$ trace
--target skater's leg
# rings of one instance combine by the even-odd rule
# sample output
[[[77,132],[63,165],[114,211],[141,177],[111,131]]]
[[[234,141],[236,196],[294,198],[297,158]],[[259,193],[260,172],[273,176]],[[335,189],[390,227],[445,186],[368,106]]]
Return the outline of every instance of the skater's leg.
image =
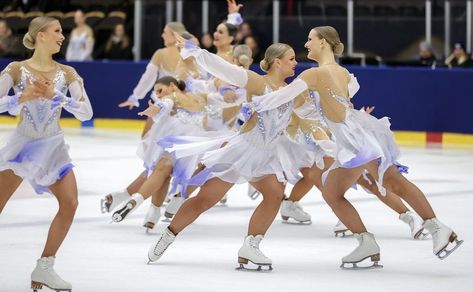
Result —
[[[49,187],[49,188],[57,199],[59,204],[59,209],[51,224],[48,234],[48,238],[41,257],[45,257],[54,256],[62,243],[68,232],[73,220],[78,204],[78,198],[76,180],[73,171],[70,171],[66,176]]]
[[[5,171],[0,171],[0,214],[1,214],[6,204],[16,190],[22,182],[22,178],[14,174],[15,173],[11,170],[3,170]]]
[[[201,188],[198,194],[194,197],[187,199],[180,208],[174,217],[169,227],[169,230],[176,235],[193,222],[204,212],[219,202],[224,195],[233,185],[218,178],[213,178],[206,182]]]

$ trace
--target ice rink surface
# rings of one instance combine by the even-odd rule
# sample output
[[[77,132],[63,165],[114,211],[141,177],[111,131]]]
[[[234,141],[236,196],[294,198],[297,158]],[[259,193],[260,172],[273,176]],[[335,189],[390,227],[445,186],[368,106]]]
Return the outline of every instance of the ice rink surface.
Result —
[[[155,228],[155,234],[147,235],[141,225],[150,202],[146,202],[127,220],[118,224],[109,224],[112,216],[100,213],[99,204],[100,198],[112,191],[126,187],[142,170],[140,161],[135,154],[140,134],[93,130],[66,130],[66,138],[74,164],[79,188],[79,207],[70,232],[57,256],[56,271],[66,280],[71,282],[75,292],[110,291],[195,291],[344,291],[348,292],[365,291],[473,291],[473,150],[449,149],[402,148],[403,155],[400,161],[411,168],[408,177],[426,193],[439,219],[453,228],[465,243],[446,260],[441,261],[432,254],[431,240],[417,241],[410,238],[408,226],[400,221],[397,215],[374,197],[361,191],[350,190],[348,195],[359,211],[369,231],[374,233],[381,248],[382,270],[346,271],[339,269],[341,258],[357,246],[355,238],[334,238],[332,231],[337,219],[315,188],[300,202],[312,216],[312,225],[283,224],[278,216],[261,244],[262,251],[273,260],[273,271],[266,273],[234,271],[237,264],[237,252],[243,241],[250,216],[260,199],[253,201],[246,195],[247,185],[238,185],[230,190],[227,206],[216,206],[203,215],[192,225],[181,233],[159,262],[146,265],[148,247],[157,239],[156,234],[169,223],[160,222]],[[23,184],[10,200],[0,218],[0,292],[29,291],[30,275],[42,250],[50,222],[57,209],[56,199],[49,195],[36,196],[28,184]],[[1,126],[0,139],[4,139],[12,127]]]

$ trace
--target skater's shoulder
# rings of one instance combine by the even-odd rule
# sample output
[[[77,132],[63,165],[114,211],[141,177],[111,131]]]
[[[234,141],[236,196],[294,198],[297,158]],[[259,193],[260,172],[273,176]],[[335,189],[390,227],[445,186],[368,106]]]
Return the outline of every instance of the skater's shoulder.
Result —
[[[69,84],[70,84],[75,81],[81,81],[82,79],[75,69],[71,66],[59,63],[57,63],[59,67],[65,74],[66,83]]]

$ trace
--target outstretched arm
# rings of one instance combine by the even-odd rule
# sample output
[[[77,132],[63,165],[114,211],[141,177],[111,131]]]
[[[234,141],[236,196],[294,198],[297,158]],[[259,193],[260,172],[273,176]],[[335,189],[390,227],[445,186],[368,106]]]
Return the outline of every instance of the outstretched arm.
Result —
[[[222,58],[205,50],[201,49],[193,44],[191,41],[186,40],[179,35],[175,33],[176,43],[181,49],[181,55],[184,60],[190,57],[194,57],[199,66],[212,75],[226,82],[239,87],[245,87],[248,82],[248,74],[246,70],[242,68],[227,62]]]

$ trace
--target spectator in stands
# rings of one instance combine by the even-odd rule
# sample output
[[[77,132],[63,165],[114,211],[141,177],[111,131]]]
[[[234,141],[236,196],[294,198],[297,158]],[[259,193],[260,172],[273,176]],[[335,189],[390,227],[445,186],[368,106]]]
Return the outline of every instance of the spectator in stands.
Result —
[[[69,42],[66,53],[66,61],[87,61],[92,60],[92,53],[94,45],[94,37],[93,30],[86,24],[85,20],[85,16],[82,10],[77,10],[74,19],[76,26],[72,31],[70,37]]]
[[[18,37],[12,34],[12,32],[5,20],[0,20],[0,58],[13,57],[18,57],[22,56],[23,52],[24,52],[22,48]]]
[[[426,42],[421,42],[419,48],[419,59],[422,65],[427,66],[435,66],[436,64],[436,58],[432,48],[430,44]]]
[[[12,0],[10,4],[5,6],[3,10],[4,12],[17,11],[19,10],[24,12],[28,12],[32,10],[38,10],[38,0]]]
[[[473,67],[473,61],[470,57],[466,52],[462,43],[455,43],[453,53],[445,60],[445,64],[450,68],[455,67],[460,67],[464,68],[469,67]]]
[[[252,59],[253,57],[253,62],[259,64],[259,63],[263,58],[264,57],[259,47],[259,43],[256,38],[252,35],[248,35],[244,40],[244,44],[245,44],[252,50],[253,54]]]
[[[103,53],[97,56],[107,59],[132,59],[131,45],[129,37],[126,35],[125,30],[124,24],[118,23],[120,24],[115,25],[114,30],[110,37],[105,45],[104,49],[102,49]]]
[[[236,43],[240,44],[244,44],[245,42],[245,38],[251,35],[252,35],[252,30],[250,24],[246,22],[243,22],[239,27],[236,37]]]
[[[209,33],[205,33],[201,38],[201,42],[200,40],[201,46],[202,48],[207,50],[212,53],[216,53],[216,49],[214,45],[213,44],[213,38],[211,34]]]

